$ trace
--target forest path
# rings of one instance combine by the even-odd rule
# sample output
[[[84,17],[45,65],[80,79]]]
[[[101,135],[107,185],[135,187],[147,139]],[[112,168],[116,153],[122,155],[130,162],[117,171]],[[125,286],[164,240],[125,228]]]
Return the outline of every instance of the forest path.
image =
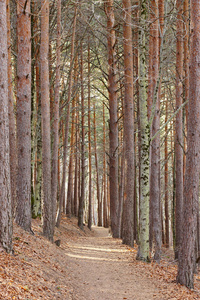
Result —
[[[72,299],[75,300],[116,300],[127,299],[131,300],[156,299],[162,299],[160,292],[151,279],[147,277],[137,265],[133,264],[133,254],[126,245],[122,245],[121,240],[110,237],[107,229],[98,227],[93,227],[94,236],[90,237],[81,237],[66,244],[65,253],[68,257],[67,267],[70,274],[73,291]]]

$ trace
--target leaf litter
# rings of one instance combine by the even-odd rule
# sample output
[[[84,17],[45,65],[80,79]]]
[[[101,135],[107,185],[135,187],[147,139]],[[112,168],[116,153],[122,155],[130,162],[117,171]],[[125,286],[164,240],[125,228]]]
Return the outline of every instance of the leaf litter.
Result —
[[[95,299],[103,300],[110,299],[142,299],[142,291],[145,285],[147,289],[150,289],[148,299],[160,299],[183,300],[200,299],[200,274],[195,275],[195,287],[193,291],[189,290],[183,286],[176,284],[177,265],[173,258],[173,251],[168,249],[163,249],[163,258],[160,264],[152,262],[148,264],[136,260],[137,247],[131,248],[121,244],[121,240],[109,238],[104,236],[99,237],[96,229],[91,231],[85,226],[83,232],[78,228],[76,219],[63,216],[60,228],[55,228],[55,240],[60,240],[60,246],[51,243],[42,236],[41,220],[37,219],[32,221],[32,228],[35,234],[32,235],[24,231],[14,223],[13,243],[14,255],[10,255],[3,251],[0,252],[0,299],[4,300],[17,299],[30,300],[49,299],[75,299],[73,300],[86,299],[92,300]],[[114,289],[110,291],[106,285],[110,282]],[[90,283],[95,279],[94,275],[98,271],[96,282]],[[100,268],[105,268],[106,264],[109,269],[105,269],[105,274]],[[131,289],[136,283],[137,291]],[[91,268],[97,269],[92,275]],[[85,260],[90,260],[89,264],[85,264]],[[97,255],[97,261],[93,256]],[[122,284],[122,276],[125,277]]]

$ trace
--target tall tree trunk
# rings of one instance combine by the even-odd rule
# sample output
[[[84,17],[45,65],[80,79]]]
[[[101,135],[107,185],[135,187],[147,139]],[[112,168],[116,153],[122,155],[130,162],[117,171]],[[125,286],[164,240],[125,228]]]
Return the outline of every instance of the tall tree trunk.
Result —
[[[79,135],[78,128],[78,113],[76,110],[76,135],[75,140],[76,138],[75,145],[76,149],[75,160],[75,167],[74,184],[74,214],[77,218],[78,214],[78,201],[79,203],[78,194],[78,133]],[[78,108],[79,107],[75,108],[78,109]]]
[[[74,138],[75,120],[75,98],[73,98],[72,103],[72,108],[71,127],[71,134],[70,149],[69,168],[68,179],[68,183],[67,200],[66,213],[70,218],[73,213],[74,213],[73,196],[73,190],[74,164],[74,142],[75,144]]]
[[[12,252],[12,218],[11,195],[10,173],[9,142],[9,135],[8,108],[9,104],[8,99],[8,67],[7,34],[6,9],[6,0],[0,2],[0,10],[1,14],[0,21],[0,38],[1,42],[0,49],[0,106],[0,158],[1,156],[0,165],[0,189],[1,193],[0,202],[1,209],[0,222],[0,242],[1,246],[8,252]]]
[[[53,226],[55,225],[56,211],[57,202],[58,190],[58,158],[59,136],[59,110],[60,94],[59,96],[60,88],[60,62],[61,64],[60,57],[61,35],[61,0],[57,0],[57,30],[56,61],[56,73],[55,92],[55,96],[53,110],[53,144],[52,163],[51,184],[51,191],[53,215],[53,221],[54,225]]]
[[[105,116],[105,107],[103,103],[103,225],[106,229],[108,227],[108,223],[107,208],[107,194],[106,177],[106,170],[107,172],[106,165],[106,133]]]
[[[185,100],[186,102],[189,98],[189,54],[190,56],[189,49],[189,43],[190,27],[190,23],[189,8],[189,4],[190,0],[184,0],[184,40],[184,62],[185,80],[184,88],[185,94]],[[186,124],[187,126],[188,114],[188,103],[185,107]]]
[[[17,194],[16,221],[17,224],[27,231],[31,231],[31,29],[30,6],[30,1],[22,0],[17,3],[17,11],[18,21],[17,25],[18,39],[18,48],[17,71],[17,79],[18,77],[17,86],[17,138],[18,160]]]
[[[43,206],[43,233],[46,238],[53,242],[54,229],[53,214],[53,208],[51,194],[51,151],[50,128],[50,107],[49,84],[49,61],[48,63],[49,55],[49,0],[41,0],[41,39],[40,52],[41,74],[41,103],[42,125],[42,170],[43,178],[42,176],[43,186],[43,195],[44,199]]]
[[[90,117],[91,104],[90,85],[90,41],[88,37],[88,149],[89,147],[88,151],[89,169],[89,198],[88,217],[88,227],[91,231],[92,221],[92,172],[91,153],[91,115]]]
[[[168,117],[168,100],[166,100],[166,104],[165,119],[166,126],[165,127],[165,205],[164,203],[165,207],[165,244],[168,249],[169,246],[169,199],[168,194],[169,196],[168,189],[168,127],[167,123]]]
[[[147,113],[147,88],[146,65],[146,31],[147,9],[145,2],[145,0],[141,0],[140,5],[140,19],[139,42],[139,111],[140,133],[140,170],[139,174],[140,180],[140,203],[139,216],[140,220],[139,224],[139,247],[137,257],[140,260],[149,261],[149,142],[150,134],[148,118]]]
[[[123,219],[123,227],[122,242],[133,247],[134,243],[134,214],[133,210],[134,206],[134,166],[134,116],[133,93],[133,59],[132,42],[131,9],[131,0],[123,0],[124,21],[123,28],[123,38],[124,56],[125,88],[124,111],[124,127],[125,149],[125,178],[124,197],[124,201],[123,214],[126,216]]]
[[[189,33],[190,27],[189,4],[189,0],[184,0],[184,13],[183,11],[184,17],[184,23],[183,30],[184,41],[183,39],[184,47],[184,70],[185,74],[184,83],[184,91],[185,101],[188,101],[189,97],[189,37],[190,31]],[[186,153],[187,151],[187,132],[188,112],[188,105],[187,103],[184,109],[185,113],[185,124],[184,129],[185,127],[184,142],[184,152]],[[184,179],[186,164],[186,155],[187,154],[183,154],[183,181],[184,183]]]
[[[17,147],[16,142],[16,131],[15,120],[13,103],[14,101],[12,83],[12,71],[11,50],[11,37],[10,16],[10,0],[7,0],[7,31],[8,56],[8,98],[9,104],[8,108],[9,116],[9,134],[10,156],[10,165],[11,185],[12,207],[12,214],[13,216],[15,212],[16,202],[16,187],[17,167],[17,158],[16,151]]]
[[[109,172],[110,188],[110,214],[111,226],[112,234],[114,238],[118,238],[120,235],[119,221],[118,210],[119,201],[118,184],[118,133],[117,98],[117,85],[116,76],[117,72],[116,67],[116,60],[115,45],[116,41],[115,32],[115,24],[114,7],[113,0],[105,0],[105,10],[107,17],[107,29],[108,51],[108,58],[109,72],[108,76],[109,92],[109,104],[110,120],[109,124],[110,152]]]
[[[200,52],[199,48],[200,40],[200,2],[195,0],[191,0],[191,41],[190,45],[191,49],[190,54],[189,92],[188,123],[188,145],[186,161],[186,170],[184,188],[184,211],[183,215],[184,221],[187,226],[184,227],[184,232],[182,236],[179,253],[179,257],[177,281],[191,289],[194,285],[194,269],[196,261],[195,248],[197,232],[197,213],[199,209],[199,184],[200,162],[200,113],[200,65],[196,62],[200,62]]]
[[[84,96],[83,77],[83,55],[82,42],[81,45],[81,50],[80,48],[81,56],[81,70],[80,74],[81,80],[81,125],[82,131],[81,150],[81,167],[82,171],[81,178],[81,193],[79,203],[78,221],[78,225],[83,231],[83,219],[85,195],[85,126],[85,120],[84,113],[85,115],[84,102]]]
[[[183,149],[182,116],[182,109],[176,114],[176,124],[175,128],[176,132],[175,143],[175,158],[176,166],[175,164],[176,176],[176,219],[175,217],[176,223],[176,233],[175,258],[178,259],[178,255],[180,244],[181,235],[182,227],[183,200]],[[176,33],[177,37],[176,52],[176,111],[182,104],[182,96],[183,90],[182,86],[183,74],[183,24],[182,15],[183,11],[182,6],[182,0],[177,0],[177,28]]]
[[[35,108],[35,117],[33,122],[36,122],[31,126],[34,126],[35,140],[31,142],[33,143],[33,147],[35,147],[35,151],[33,159],[34,159],[33,185],[34,191],[34,195],[32,199],[32,217],[35,218],[41,214],[41,197],[42,175],[42,153],[41,120],[41,110],[40,87],[40,70],[39,53],[40,47],[39,49],[39,44],[40,40],[38,35],[36,34],[39,29],[39,20],[37,15],[38,13],[38,5],[36,2],[32,4],[32,11],[34,15],[33,22],[34,22],[33,27],[34,42],[34,46],[35,70],[35,95],[36,99]]]
[[[155,249],[154,259],[159,262],[161,256],[162,234],[161,217],[160,194],[160,139],[159,134],[151,141],[150,161],[151,159],[150,168],[150,215],[152,219],[152,223],[153,239]],[[150,62],[152,70],[150,76],[152,76],[152,81],[149,87],[150,92],[148,96],[153,100],[151,110],[152,127],[151,128],[151,138],[156,134],[160,127],[160,102],[158,97],[159,61],[159,43],[158,20],[158,0],[151,0],[151,25],[152,29],[149,44],[150,42],[149,48],[152,48],[152,58]]]

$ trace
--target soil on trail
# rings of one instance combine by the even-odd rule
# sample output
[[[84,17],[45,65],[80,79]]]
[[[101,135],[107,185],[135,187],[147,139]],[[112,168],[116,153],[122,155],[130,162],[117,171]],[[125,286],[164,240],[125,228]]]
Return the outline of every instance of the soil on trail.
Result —
[[[131,252],[126,248],[128,247],[122,245],[120,240],[114,239],[108,236],[108,230],[104,228],[93,227],[95,237],[81,237],[78,240],[68,244],[68,249],[66,253],[69,258],[68,265],[71,271],[72,280],[74,289],[74,293],[72,299],[82,300],[86,299],[91,300],[110,300],[114,299],[118,300],[125,299],[161,299],[160,294],[156,286],[141,273],[143,272],[135,269],[131,262]]]
[[[9,255],[0,249],[0,300],[21,299],[28,300],[55,300],[59,299],[64,300],[118,300],[127,299],[132,300],[171,299],[187,300],[196,299],[200,299],[200,277],[195,275],[195,291],[190,291],[182,286],[176,284],[176,277],[177,269],[176,264],[173,259],[172,250],[163,250],[163,259],[159,265],[152,262],[148,264],[136,260],[137,247],[130,248],[122,244],[120,239],[114,239],[108,235],[108,229],[95,227],[90,231],[85,225],[84,232],[79,229],[75,218],[69,219],[63,216],[60,228],[55,230],[55,240],[61,240],[60,247],[52,244],[41,235],[42,229],[40,220],[33,220],[32,227],[35,235],[24,232],[21,228],[14,224],[14,234],[13,239],[14,255]]]

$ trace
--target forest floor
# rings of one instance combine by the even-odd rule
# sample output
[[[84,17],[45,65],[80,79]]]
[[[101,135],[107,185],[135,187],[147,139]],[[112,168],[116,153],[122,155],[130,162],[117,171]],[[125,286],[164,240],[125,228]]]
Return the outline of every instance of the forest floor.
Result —
[[[68,219],[63,216],[60,228],[55,231],[55,240],[61,240],[60,247],[47,241],[42,235],[42,230],[40,220],[33,220],[32,226],[35,236],[25,232],[14,224],[14,235],[13,239],[14,249],[14,255],[9,255],[0,250],[0,299],[4,300],[11,299],[21,299],[32,300],[36,299],[89,300],[118,300],[127,299],[132,300],[171,299],[178,299],[182,300],[193,299],[200,299],[200,275],[195,275],[195,289],[191,291],[182,286],[176,284],[176,272],[177,268],[173,258],[172,250],[165,250],[160,265],[153,262],[148,264],[135,260],[137,248],[130,248],[122,244],[120,239],[114,239],[109,236],[108,230],[104,228],[94,227],[90,232],[86,226],[82,232],[77,226],[77,220],[74,218]]]

